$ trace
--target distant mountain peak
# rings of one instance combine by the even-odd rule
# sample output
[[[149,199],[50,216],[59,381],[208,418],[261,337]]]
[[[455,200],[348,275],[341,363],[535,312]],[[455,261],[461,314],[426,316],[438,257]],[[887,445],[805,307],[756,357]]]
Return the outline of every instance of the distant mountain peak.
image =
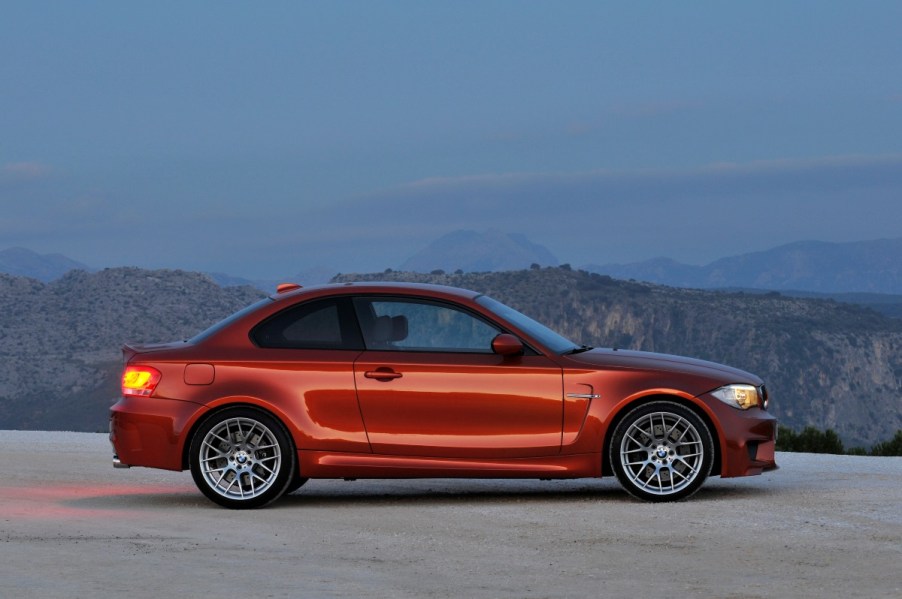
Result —
[[[455,230],[437,239],[415,254],[400,266],[401,270],[417,272],[429,272],[440,269],[449,272],[460,270],[467,272],[486,272],[525,269],[535,263],[544,266],[555,266],[560,262],[547,248],[530,240],[524,235],[516,233],[506,233],[496,229],[490,229],[483,232],[471,230]]]
[[[40,254],[29,249],[21,247],[12,247],[0,251],[0,271],[11,275],[28,277],[45,282],[55,280],[71,270],[93,270],[84,264],[58,253]]]

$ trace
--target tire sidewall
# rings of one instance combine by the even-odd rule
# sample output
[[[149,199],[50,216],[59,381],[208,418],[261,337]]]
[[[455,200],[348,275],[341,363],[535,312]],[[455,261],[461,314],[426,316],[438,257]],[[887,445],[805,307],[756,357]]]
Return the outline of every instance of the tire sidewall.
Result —
[[[294,474],[297,469],[297,455],[289,433],[279,420],[264,412],[253,408],[235,407],[218,411],[206,417],[193,434],[189,450],[189,462],[192,478],[201,492],[212,501],[224,507],[235,509],[251,509],[265,506],[280,497],[294,479]],[[279,470],[272,485],[258,496],[241,500],[225,497],[210,487],[201,470],[200,463],[200,456],[203,440],[212,429],[224,421],[234,418],[243,418],[257,421],[271,431],[279,445],[281,456]]]
[[[679,403],[665,400],[660,400],[644,404],[633,409],[618,421],[608,447],[610,464],[621,486],[631,495],[642,500],[654,502],[663,502],[684,500],[697,492],[709,476],[714,460],[714,448],[713,437],[709,427],[695,411]],[[697,430],[702,443],[704,453],[699,473],[691,483],[682,489],[666,495],[650,493],[636,486],[626,473],[620,457],[620,447],[625,434],[636,421],[654,412],[667,412],[684,418]]]
[[[296,491],[308,481],[308,478],[301,477],[299,469],[295,469],[295,471],[292,477],[291,481],[286,487],[284,493],[288,494],[292,493]]]

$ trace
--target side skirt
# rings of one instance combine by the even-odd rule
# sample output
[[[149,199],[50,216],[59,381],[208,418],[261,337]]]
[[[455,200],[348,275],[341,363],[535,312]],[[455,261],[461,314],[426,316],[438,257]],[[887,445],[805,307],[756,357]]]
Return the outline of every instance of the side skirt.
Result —
[[[596,453],[558,456],[539,458],[493,459],[477,459],[435,458],[328,452],[301,450],[299,454],[300,471],[305,478],[580,478],[601,476],[601,456]]]

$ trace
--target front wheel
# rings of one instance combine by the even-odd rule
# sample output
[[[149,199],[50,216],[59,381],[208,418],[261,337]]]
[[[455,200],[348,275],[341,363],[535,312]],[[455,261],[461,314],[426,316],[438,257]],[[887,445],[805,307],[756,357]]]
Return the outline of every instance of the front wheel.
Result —
[[[284,493],[292,480],[296,457],[289,435],[278,421],[262,412],[247,408],[232,408],[214,414],[202,423],[193,437],[190,448],[190,467],[195,484],[209,499],[224,507],[238,509],[261,507],[275,500]]]
[[[634,408],[617,425],[609,446],[609,457],[617,478],[626,491],[640,499],[656,502],[682,500],[694,494],[702,485],[711,471],[714,451],[711,433],[702,419],[686,406],[670,401],[657,401]]]

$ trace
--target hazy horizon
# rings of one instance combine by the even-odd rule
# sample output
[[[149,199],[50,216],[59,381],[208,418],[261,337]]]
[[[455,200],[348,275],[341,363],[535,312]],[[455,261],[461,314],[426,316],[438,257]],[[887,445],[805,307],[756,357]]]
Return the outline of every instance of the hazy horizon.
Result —
[[[341,271],[319,266],[292,271],[288,270],[275,276],[265,276],[245,275],[227,271],[192,269],[175,263],[167,266],[143,266],[114,260],[99,264],[81,263],[93,272],[107,268],[126,268],[167,269],[202,272],[210,274],[223,275],[250,281],[262,281],[288,280],[292,277],[306,274],[314,280],[329,272],[329,277],[339,274],[359,273],[364,274],[381,272],[386,270],[403,271],[404,265],[390,265],[377,267],[367,270],[362,269]],[[610,265],[615,266],[625,266],[640,265],[647,261],[652,261],[660,259],[671,260],[684,266],[697,267],[708,266],[723,259],[727,259],[754,254],[754,252],[744,254],[720,256],[707,262],[696,264],[675,260],[669,256],[653,256],[647,260],[625,263],[580,263],[571,261],[555,254],[558,264],[540,264],[544,267],[564,265],[580,269]],[[18,245],[7,248],[0,248],[0,253],[10,250],[23,249],[29,252],[33,252],[44,258],[55,256],[73,260],[72,256],[60,252],[42,253]],[[794,241],[761,250],[766,251],[799,244],[820,243],[831,243],[821,240],[808,239]],[[893,241],[900,238],[885,238],[840,242],[840,245],[886,241]],[[516,235],[516,232],[505,232],[501,233]]]

